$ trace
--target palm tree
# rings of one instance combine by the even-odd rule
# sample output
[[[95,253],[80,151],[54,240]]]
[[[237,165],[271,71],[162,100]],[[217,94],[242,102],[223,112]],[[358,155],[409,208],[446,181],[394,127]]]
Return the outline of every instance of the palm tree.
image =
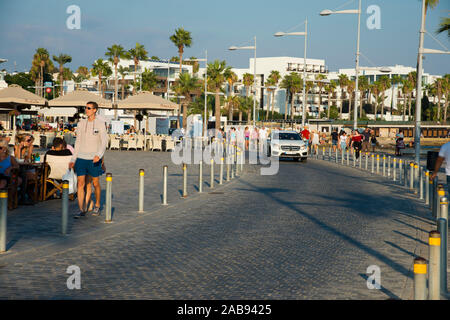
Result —
[[[63,87],[63,74],[64,64],[69,63],[72,61],[72,57],[66,54],[61,54],[58,56],[53,55],[53,60],[59,64],[59,73],[61,90],[60,94],[63,95],[64,88]]]
[[[44,48],[38,48],[35,53],[33,57],[32,66],[30,70],[31,77],[35,84],[35,93],[40,96],[43,96],[44,91],[43,88],[44,73],[47,68],[47,72],[53,72],[54,67],[49,55],[48,51]]]
[[[136,46],[128,51],[129,56],[133,59],[134,63],[134,82],[136,82],[136,78],[137,68],[141,60],[148,59],[147,55],[147,51],[145,50],[144,46],[136,42]],[[133,85],[133,94],[135,94],[135,88]]]
[[[117,103],[118,89],[118,82],[117,67],[120,60],[122,58],[128,59],[129,57],[128,52],[120,45],[115,44],[108,48],[107,49],[107,53],[106,51],[105,56],[109,57],[109,61],[113,63],[114,64],[115,78],[115,89],[114,102]],[[115,113],[114,116],[116,120],[117,118],[117,109],[113,112]]]
[[[332,97],[332,96],[335,92],[336,86],[337,88],[337,83],[335,80],[331,80],[325,87],[325,91],[326,91],[328,95],[328,99],[327,116],[328,120],[330,117],[330,111],[332,104],[331,105]]]
[[[379,80],[381,87],[382,98],[381,96],[382,103],[381,108],[382,108],[381,113],[381,120],[383,120],[384,110],[384,102],[386,98],[385,95],[385,91],[389,89],[391,87],[391,83],[389,77],[386,75],[384,75],[380,77]]]
[[[225,61],[216,60],[212,63],[208,63],[207,70],[208,87],[215,92],[215,126],[216,130],[220,129],[220,123],[221,125],[220,118],[221,114],[220,105],[220,94],[222,86],[225,81],[225,77],[224,73],[227,69]]]
[[[268,78],[272,86],[278,86],[278,84],[281,78],[280,72],[276,70],[272,70]],[[275,90],[272,91],[272,96],[271,103],[272,101],[271,114],[272,118],[273,118],[274,112],[274,100]]]
[[[349,102],[348,110],[349,114],[349,120],[353,119],[352,118],[352,111],[351,113],[352,105],[352,97],[354,93],[356,84],[355,81],[349,80],[348,81],[346,86],[347,94],[348,92]]]
[[[327,78],[326,75],[322,74],[319,74],[314,78],[320,82],[317,82],[317,86],[319,90],[319,116],[320,114],[320,109],[322,105],[322,89],[324,86],[324,82],[321,82],[321,81],[326,79]]]
[[[175,93],[180,96],[184,96],[184,102],[182,105],[183,110],[182,115],[183,128],[186,130],[187,126],[187,110],[190,105],[192,101],[191,94],[194,91],[199,89],[201,85],[197,77],[193,77],[188,73],[181,74],[173,87]]]
[[[436,79],[433,85],[435,89],[437,100],[438,109],[437,110],[437,121],[440,121],[441,111],[441,100],[442,94],[443,80],[441,77],[440,79]]]
[[[123,100],[125,97],[124,90],[125,92],[125,77],[127,73],[128,75],[129,69],[129,68],[121,66],[119,66],[118,71],[121,77],[121,99]]]
[[[243,81],[242,81],[246,89],[246,97],[249,97],[250,87],[253,86],[254,82],[254,75],[249,73],[245,73],[243,76]],[[249,106],[248,114],[248,118],[247,120],[249,125],[251,123],[252,117],[252,111],[251,113],[252,106]]]
[[[192,41],[191,32],[187,31],[180,27],[180,28],[176,29],[174,34],[170,37],[170,39],[178,49],[180,66],[180,75],[182,72],[182,59],[185,47],[189,47],[192,45]]]
[[[228,96],[225,101],[228,107],[228,120],[231,121],[233,120],[233,114],[234,110],[238,108],[240,103],[238,97],[239,96]]]
[[[113,72],[112,71],[108,63],[102,59],[97,59],[92,66],[91,72],[94,77],[98,76],[99,79],[98,84],[98,90],[101,96],[104,97],[101,86],[103,81],[102,78],[107,76],[111,74]]]
[[[381,89],[381,85],[379,81],[377,80],[372,84],[370,85],[370,89],[375,98],[375,103],[374,114],[375,120],[376,122],[377,118],[378,105],[380,101]]]
[[[445,98],[444,113],[444,123],[446,123],[447,119],[447,114],[448,102],[450,91],[450,74],[446,74],[443,79],[444,79],[443,84],[443,90]]]
[[[233,115],[233,107],[236,103],[235,104],[236,99],[232,99],[234,95],[234,82],[235,84],[238,80],[238,76],[231,70],[231,67],[228,67],[224,72],[224,77],[228,84],[229,88],[229,95],[227,101],[229,111],[228,114],[228,118],[231,122]]]
[[[447,31],[448,35],[449,38],[450,36],[450,18],[441,18],[441,22],[440,22],[438,30],[435,32],[438,34]]]
[[[345,95],[345,92],[347,84],[349,81],[348,77],[344,74],[341,74],[337,77],[339,77],[338,82],[341,89],[340,102],[340,110],[339,117],[342,118],[343,99],[342,97]]]
[[[359,117],[362,118],[363,114],[363,102],[364,96],[366,92],[369,88],[369,85],[368,78],[364,76],[359,76],[358,83],[358,90],[360,91],[359,98]]]
[[[403,114],[402,121],[405,121],[406,107],[406,101],[412,86],[410,81],[407,79],[402,79],[402,85],[403,101]]]
[[[392,96],[391,101],[391,109],[390,107],[391,114],[391,116],[393,111],[394,97],[394,87],[397,87],[398,90],[398,84],[401,83],[402,78],[401,77],[400,75],[393,75],[390,81],[391,81],[392,93],[391,91]]]
[[[309,92],[313,89],[314,85],[314,82],[310,81],[307,81],[305,85],[305,87],[306,95],[305,93],[306,100],[303,104],[303,106],[305,109],[305,113],[306,117],[308,115],[308,111],[307,106]],[[299,83],[299,84],[302,88],[297,91],[299,92],[303,89],[303,81],[299,75],[300,81],[298,79],[294,79],[295,82]],[[291,119],[293,119],[293,112],[291,115]]]
[[[292,93],[291,89],[292,83],[292,73],[290,74],[285,75],[281,82],[280,86],[281,88],[286,90],[285,106],[284,119],[285,120],[287,120],[288,112],[288,104],[291,103],[292,103]]]

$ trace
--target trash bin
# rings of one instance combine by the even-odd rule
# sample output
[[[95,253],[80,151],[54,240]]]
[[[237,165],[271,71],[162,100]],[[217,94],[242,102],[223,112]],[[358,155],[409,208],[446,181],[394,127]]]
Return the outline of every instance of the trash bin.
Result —
[[[439,152],[433,151],[428,151],[427,154],[427,170],[432,171],[434,171],[435,166],[437,158],[438,158]]]
[[[47,149],[47,136],[45,134],[41,134],[40,137],[40,148],[43,149]]]

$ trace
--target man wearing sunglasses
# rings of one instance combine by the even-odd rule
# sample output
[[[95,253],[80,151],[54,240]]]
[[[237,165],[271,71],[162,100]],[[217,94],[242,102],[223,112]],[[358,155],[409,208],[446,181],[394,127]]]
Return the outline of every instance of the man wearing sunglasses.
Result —
[[[101,160],[106,150],[108,142],[108,137],[105,122],[96,117],[98,106],[96,102],[87,102],[85,112],[87,119],[80,120],[77,126],[76,135],[76,139],[74,151],[69,167],[74,169],[77,176],[77,194],[80,213],[74,217],[79,218],[85,216],[88,209],[88,205],[85,201],[85,188],[87,181],[92,180],[94,186],[96,203],[92,211],[93,215],[100,215],[100,206],[101,190],[99,178],[102,174],[102,169]],[[86,178],[89,176],[89,180]]]

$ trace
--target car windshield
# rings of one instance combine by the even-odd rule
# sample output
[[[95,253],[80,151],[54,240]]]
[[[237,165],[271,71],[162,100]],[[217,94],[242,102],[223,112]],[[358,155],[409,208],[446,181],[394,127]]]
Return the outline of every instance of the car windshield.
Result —
[[[282,132],[278,133],[278,140],[301,140],[301,138],[299,134],[295,133],[285,133]],[[276,139],[276,134],[275,137]]]

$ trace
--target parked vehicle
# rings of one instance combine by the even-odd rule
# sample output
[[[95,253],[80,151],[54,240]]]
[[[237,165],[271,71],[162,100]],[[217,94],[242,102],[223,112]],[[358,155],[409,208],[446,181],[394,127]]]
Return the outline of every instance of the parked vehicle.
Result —
[[[279,131],[277,130],[272,132],[267,142],[268,144],[267,148],[268,152],[268,156],[271,156],[283,158],[292,158],[298,161],[307,161],[308,151],[307,146],[301,137],[300,134],[295,131]]]

